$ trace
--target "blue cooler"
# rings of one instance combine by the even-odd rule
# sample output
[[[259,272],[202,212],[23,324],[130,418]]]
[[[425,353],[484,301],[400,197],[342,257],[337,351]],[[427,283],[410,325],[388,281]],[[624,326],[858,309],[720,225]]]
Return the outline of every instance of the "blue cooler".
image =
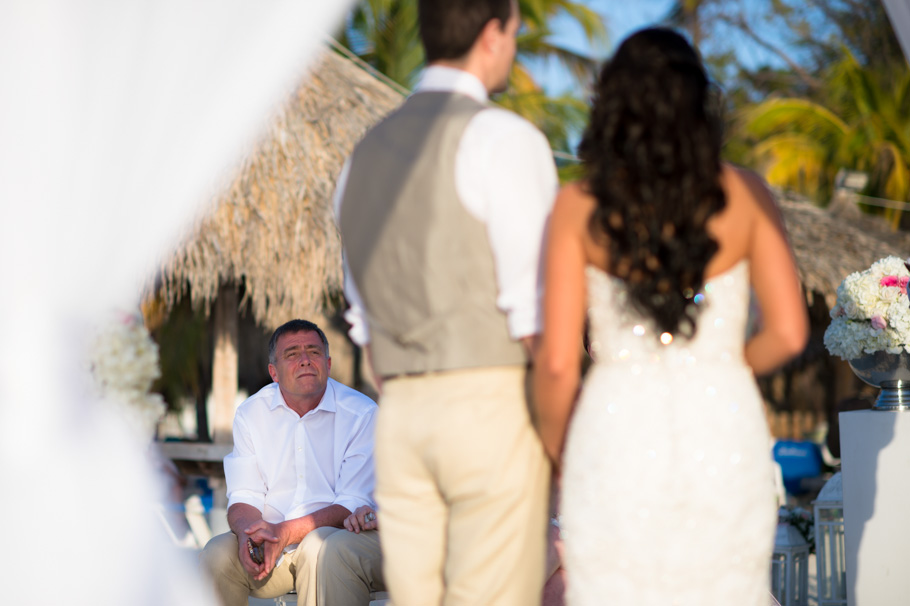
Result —
[[[783,482],[788,493],[795,496],[808,492],[802,486],[802,479],[807,478],[814,478],[822,474],[822,457],[818,445],[810,441],[783,440],[776,442],[773,448],[773,458],[781,467]]]

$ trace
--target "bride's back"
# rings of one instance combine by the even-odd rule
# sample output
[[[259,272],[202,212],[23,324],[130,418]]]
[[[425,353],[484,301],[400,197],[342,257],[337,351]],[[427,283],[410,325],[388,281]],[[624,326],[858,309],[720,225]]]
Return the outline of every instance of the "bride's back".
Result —
[[[717,251],[702,268],[705,286],[722,278],[726,286],[731,286],[731,276],[735,276],[737,292],[742,289],[746,305],[749,299],[750,286],[754,288],[762,306],[764,323],[773,322],[771,328],[794,335],[795,343],[791,349],[799,348],[800,325],[804,319],[800,309],[794,306],[794,293],[801,300],[798,283],[794,283],[793,260],[787,245],[780,213],[771,195],[759,177],[752,172],[729,165],[723,165],[720,181],[726,198],[726,207],[708,220],[706,230],[717,243]],[[610,275],[610,259],[604,236],[591,229],[582,229],[578,233],[583,240],[586,262],[608,277],[618,278]],[[579,214],[579,225],[589,225],[597,204],[596,199],[579,184],[566,189],[564,195],[576,198],[576,210]],[[697,288],[692,291],[696,337],[704,324],[713,335],[718,318],[706,313],[707,306],[696,303]],[[728,313],[728,320],[745,327],[746,314]],[[632,306],[626,294],[623,305],[618,308],[627,310]],[[746,336],[744,330],[723,338],[725,343],[735,335]],[[717,296],[727,297],[733,294],[726,290]],[[719,307],[730,306],[730,301],[718,303]],[[596,306],[592,305],[589,313],[596,314]],[[773,365],[779,358],[780,354],[774,354]],[[743,344],[740,339],[739,346],[741,353]],[[787,295],[781,301],[780,293]]]
[[[779,222],[780,216],[773,200],[759,178],[752,172],[724,163],[718,178],[726,200],[725,208],[711,217],[707,222],[705,231],[718,243],[718,250],[702,267],[706,281],[724,272],[743,260],[751,260],[751,245],[757,231],[757,226],[761,221]],[[609,256],[604,234],[595,227],[582,234],[587,262],[610,274]],[[584,184],[566,187],[565,194],[578,197],[579,212],[589,226],[597,205],[595,197],[588,192]]]

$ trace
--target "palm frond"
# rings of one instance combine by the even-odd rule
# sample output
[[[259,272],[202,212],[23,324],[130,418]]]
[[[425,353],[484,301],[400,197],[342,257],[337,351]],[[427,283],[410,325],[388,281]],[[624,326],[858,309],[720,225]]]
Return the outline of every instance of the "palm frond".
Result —
[[[880,146],[879,155],[885,160],[880,164],[887,172],[884,189],[887,198],[900,201],[910,201],[910,168],[908,168],[907,157],[896,145],[890,142],[885,142]]]
[[[596,12],[589,7],[578,2],[573,2],[566,0],[559,0],[553,4],[557,5],[579,25],[580,25],[585,33],[586,41],[592,44],[604,44],[607,40],[607,31],[602,17]]]
[[[598,65],[597,61],[589,57],[568,49],[553,44],[544,38],[536,37],[529,37],[524,45],[519,47],[518,54],[522,63],[533,58],[546,58],[556,61],[563,66],[582,87],[587,86],[592,80],[596,72]]]
[[[769,99],[746,111],[744,125],[747,133],[755,137],[764,138],[783,131],[792,131],[819,138],[833,143],[851,129],[842,119],[826,108],[809,100],[792,98]]]
[[[812,196],[818,193],[818,183],[830,181],[834,174],[826,174],[831,163],[826,160],[829,150],[814,139],[795,133],[783,133],[766,138],[754,148],[754,154],[762,166],[765,177],[770,184],[785,190],[791,190]]]

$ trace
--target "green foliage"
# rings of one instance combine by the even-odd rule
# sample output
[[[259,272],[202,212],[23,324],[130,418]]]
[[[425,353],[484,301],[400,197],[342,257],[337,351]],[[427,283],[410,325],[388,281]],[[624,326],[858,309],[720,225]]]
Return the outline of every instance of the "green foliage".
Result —
[[[664,19],[668,24],[686,30],[699,46],[714,78],[725,84],[729,119],[724,157],[760,170],[773,185],[799,192],[823,203],[830,199],[836,172],[841,168],[868,172],[870,178],[864,194],[906,202],[910,193],[910,84],[906,62],[881,2],[862,0],[676,0]],[[739,59],[744,43],[763,52],[772,64],[744,65]],[[896,226],[898,212],[888,211]]]
[[[815,553],[815,522],[813,512],[799,507],[791,508],[783,507],[779,509],[778,519],[778,523],[783,524],[788,524],[794,527],[808,544],[811,553]]]
[[[584,166],[576,159],[568,159],[564,157],[557,156],[556,161],[558,176],[560,183],[568,183],[582,180],[585,176]]]
[[[497,98],[497,102],[529,120],[544,132],[554,150],[562,152],[572,152],[572,136],[582,131],[587,121],[588,110],[586,100],[570,94],[550,95],[530,73],[529,66],[536,62],[555,61],[571,74],[576,84],[574,90],[588,90],[596,74],[598,62],[591,57],[552,43],[554,19],[562,15],[568,17],[581,28],[588,43],[595,48],[606,43],[606,31],[601,17],[583,3],[566,0],[519,0],[519,8],[524,22],[517,40],[517,55],[510,79],[509,91]],[[561,175],[573,174],[569,171],[560,171]]]
[[[210,336],[209,323],[202,311],[193,310],[187,297],[166,315],[168,321],[161,321],[164,312],[159,310],[157,315],[161,315],[152,334],[159,347],[161,376],[153,386],[154,391],[162,394],[171,409],[177,409],[179,404],[187,400],[204,402],[210,373]],[[157,307],[162,307],[162,303],[156,302]]]
[[[598,62],[591,57],[554,44],[551,39],[553,34],[552,25],[554,19],[560,16],[567,16],[583,30],[586,42],[595,47],[601,46],[607,41],[606,31],[601,17],[591,9],[580,2],[565,0],[519,0],[519,7],[523,20],[523,26],[517,41],[518,52],[517,64],[526,68],[528,61],[538,59],[556,60],[573,76],[579,85],[587,86],[596,72]]]
[[[885,75],[904,70],[905,60],[881,2],[865,0],[676,0],[663,20],[669,25],[685,30],[699,47],[709,65],[718,65],[718,59],[732,51],[754,55],[756,51],[773,58],[774,68],[767,65],[727,64],[718,76],[728,88],[745,90],[753,103],[772,93],[820,100],[817,95],[824,85],[820,75],[830,66],[843,58],[843,47],[847,48],[863,67]]]
[[[772,98],[747,109],[743,114],[744,133],[755,142],[754,159],[763,168],[770,184],[795,190],[821,201],[829,200],[834,177],[839,168],[868,172],[870,179],[866,191],[867,195],[910,202],[910,71],[906,70],[896,78],[884,76],[860,65],[850,51],[843,47],[843,58],[827,70],[824,87],[819,93],[820,101],[797,98]],[[892,212],[895,225],[898,217]]]
[[[413,87],[417,76],[425,61],[423,49],[420,43],[417,18],[416,0],[362,0],[353,10],[339,37],[340,42],[377,70],[404,87],[409,89]]]

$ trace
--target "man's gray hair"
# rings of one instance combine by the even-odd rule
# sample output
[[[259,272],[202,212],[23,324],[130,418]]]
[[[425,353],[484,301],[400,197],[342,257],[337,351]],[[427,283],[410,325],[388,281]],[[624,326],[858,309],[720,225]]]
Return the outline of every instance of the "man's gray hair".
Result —
[[[326,357],[330,357],[328,341],[325,334],[315,323],[308,321],[299,319],[295,319],[285,323],[275,330],[269,341],[268,348],[269,364],[275,364],[277,359],[276,354],[277,342],[282,335],[289,334],[295,334],[301,332],[314,332],[318,334],[324,346]]]

